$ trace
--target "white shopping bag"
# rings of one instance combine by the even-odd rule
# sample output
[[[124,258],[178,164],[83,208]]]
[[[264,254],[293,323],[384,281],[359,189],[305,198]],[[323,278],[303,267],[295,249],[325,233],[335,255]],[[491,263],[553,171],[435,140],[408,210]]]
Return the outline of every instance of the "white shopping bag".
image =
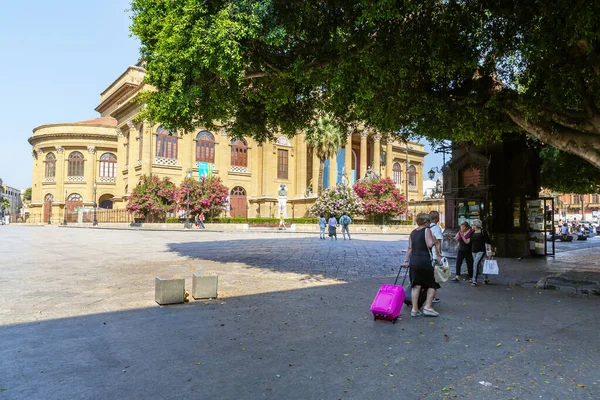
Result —
[[[497,260],[492,259],[488,259],[484,261],[483,270],[483,274],[494,275],[498,275],[499,273],[499,269],[498,265]]]

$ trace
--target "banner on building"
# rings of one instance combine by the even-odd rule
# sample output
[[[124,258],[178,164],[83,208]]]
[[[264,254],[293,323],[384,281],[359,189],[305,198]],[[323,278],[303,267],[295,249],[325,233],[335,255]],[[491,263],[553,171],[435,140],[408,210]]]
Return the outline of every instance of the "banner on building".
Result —
[[[212,176],[213,165],[212,163],[204,162],[199,162],[197,163],[198,167],[198,178],[200,181],[200,178],[204,176],[204,177],[211,178]]]

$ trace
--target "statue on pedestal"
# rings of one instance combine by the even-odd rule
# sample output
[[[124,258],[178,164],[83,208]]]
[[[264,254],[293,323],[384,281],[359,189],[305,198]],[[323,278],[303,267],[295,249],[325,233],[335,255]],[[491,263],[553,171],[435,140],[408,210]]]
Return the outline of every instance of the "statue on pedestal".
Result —
[[[278,193],[278,213],[277,217],[279,217],[282,213],[284,218],[287,218],[287,209],[286,205],[287,201],[287,190],[285,184],[281,184]]]

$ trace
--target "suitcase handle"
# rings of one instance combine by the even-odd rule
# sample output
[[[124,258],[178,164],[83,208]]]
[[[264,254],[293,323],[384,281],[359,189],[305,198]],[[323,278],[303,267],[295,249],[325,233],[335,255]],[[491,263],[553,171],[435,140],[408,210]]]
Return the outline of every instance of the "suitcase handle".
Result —
[[[403,267],[402,264],[400,267],[394,283],[394,285],[397,285],[397,282],[399,278],[400,273]],[[406,272],[403,279],[401,287],[402,286],[404,286],[405,281],[408,274],[409,269],[408,265],[406,268]]]

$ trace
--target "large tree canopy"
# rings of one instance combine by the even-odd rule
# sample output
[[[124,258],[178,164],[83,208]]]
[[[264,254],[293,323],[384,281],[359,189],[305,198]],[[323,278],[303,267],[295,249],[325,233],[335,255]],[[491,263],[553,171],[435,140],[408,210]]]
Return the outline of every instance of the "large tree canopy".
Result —
[[[214,120],[225,121],[233,135],[267,139],[277,130],[290,135],[312,123],[317,115],[328,113],[346,129],[356,122],[383,132],[412,132],[430,138],[477,142],[498,139],[501,133],[522,129],[540,141],[577,155],[600,168],[600,36],[600,2],[577,0],[470,0],[327,0],[319,1],[261,0],[132,0],[132,32],[142,41],[141,55],[147,64],[147,82],[158,90],[147,93],[143,100],[147,102],[146,117],[161,122],[169,128],[191,130],[199,124],[210,126]]]

